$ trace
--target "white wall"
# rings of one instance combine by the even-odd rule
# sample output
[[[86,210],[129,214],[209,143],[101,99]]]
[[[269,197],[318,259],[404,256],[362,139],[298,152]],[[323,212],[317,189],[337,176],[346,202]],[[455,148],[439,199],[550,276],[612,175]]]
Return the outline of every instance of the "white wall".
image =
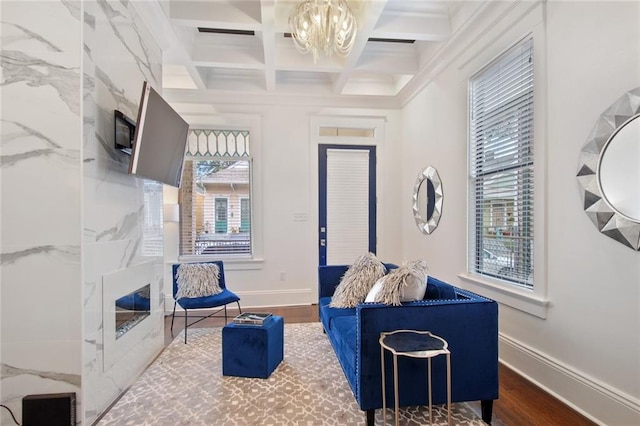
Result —
[[[401,261],[401,225],[399,216],[401,201],[397,189],[400,185],[400,166],[399,111],[325,108],[297,106],[257,106],[242,108],[241,114],[222,105],[214,105],[221,116],[208,118],[184,116],[192,126],[204,126],[222,123],[253,123],[251,149],[254,160],[254,201],[262,204],[262,209],[254,209],[255,233],[259,234],[260,245],[258,256],[264,260],[257,265],[235,264],[225,260],[225,271],[229,288],[238,293],[243,307],[278,306],[317,303],[318,226],[317,201],[317,165],[313,159],[317,156],[317,146],[311,142],[311,118],[320,116],[352,117],[357,123],[358,117],[381,117],[384,121],[385,136],[382,148],[378,150],[379,171],[378,238],[378,254],[384,261]],[[168,268],[165,277],[166,309],[170,312],[173,308]],[[294,221],[294,213],[304,213],[309,218],[305,221]],[[259,269],[233,270],[246,267]]]
[[[468,34],[449,46],[448,65],[403,111],[403,157],[402,198],[409,200],[417,172],[430,163],[438,169],[444,186],[444,207],[440,225],[432,235],[424,236],[417,230],[409,208],[403,211],[403,254],[405,258],[423,258],[428,260],[432,274],[462,287],[470,286],[457,275],[466,271],[467,193],[467,78],[504,48],[533,28],[538,32],[536,60],[547,64],[536,84],[543,84],[541,96],[536,96],[536,119],[547,123],[542,129],[546,151],[546,188],[535,188],[543,193],[545,228],[542,236],[546,239],[542,255],[547,263],[546,275],[535,276],[535,285],[545,287],[548,300],[547,318],[543,319],[500,304],[500,359],[600,424],[629,425],[640,423],[640,254],[599,233],[582,210],[576,178],[579,153],[599,115],[625,92],[640,85],[640,4],[636,2],[569,2],[551,1],[536,7],[532,2],[511,7],[505,2],[478,15],[479,22]]]

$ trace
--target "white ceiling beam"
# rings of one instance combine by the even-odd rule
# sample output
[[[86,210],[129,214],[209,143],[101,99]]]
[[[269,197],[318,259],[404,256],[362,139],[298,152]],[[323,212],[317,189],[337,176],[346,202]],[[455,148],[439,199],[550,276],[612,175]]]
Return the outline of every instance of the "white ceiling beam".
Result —
[[[302,96],[299,92],[293,93],[262,93],[248,92],[244,94],[240,92],[231,90],[199,90],[177,89],[168,89],[163,92],[163,96],[168,102],[195,103],[211,104],[218,108],[231,108],[235,105],[241,105],[244,112],[251,105],[279,105],[283,106],[292,105],[299,106],[328,107],[376,108],[391,109],[400,107],[395,97],[383,96],[372,96],[344,95],[338,98],[330,93],[324,94],[320,93],[316,94],[307,93]]]
[[[347,82],[350,74],[349,70],[353,69],[356,65],[367,43],[369,37],[381,15],[388,0],[380,0],[366,3],[364,2],[356,2],[354,10],[358,25],[358,30],[354,44],[352,49],[348,56],[344,59],[344,72],[339,75],[334,81],[333,88],[334,93],[341,93]]]
[[[262,30],[260,36],[262,41],[264,64],[264,69],[265,87],[268,93],[276,90],[276,46],[275,19],[275,0],[262,0],[260,3],[261,10]]]

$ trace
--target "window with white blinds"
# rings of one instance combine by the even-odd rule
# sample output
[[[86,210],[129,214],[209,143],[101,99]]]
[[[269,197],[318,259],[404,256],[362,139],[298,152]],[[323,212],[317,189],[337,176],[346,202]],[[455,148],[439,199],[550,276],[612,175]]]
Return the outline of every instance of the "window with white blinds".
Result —
[[[162,214],[163,210],[163,185],[157,182],[145,179],[143,186],[144,205],[143,212],[143,230],[141,250],[143,256],[163,256],[163,218]]]
[[[528,37],[507,51],[471,78],[469,86],[470,118],[470,205],[471,211],[469,241],[470,252],[469,257],[470,272],[504,280],[528,288],[533,288],[533,246],[534,224],[533,212],[534,172],[533,141],[533,37]]]
[[[249,154],[249,135],[248,131],[204,130],[190,130],[186,158],[183,168],[182,184],[180,190],[180,256],[201,256],[252,255],[251,192],[251,158]]]

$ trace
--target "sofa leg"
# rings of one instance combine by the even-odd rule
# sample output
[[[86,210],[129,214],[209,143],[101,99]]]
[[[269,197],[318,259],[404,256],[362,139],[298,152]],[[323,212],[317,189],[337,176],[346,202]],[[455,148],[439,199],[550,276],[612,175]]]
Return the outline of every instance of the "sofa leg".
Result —
[[[369,409],[371,410],[366,410],[366,425],[369,426],[374,426],[375,424],[375,409]]]
[[[482,400],[481,403],[481,411],[482,419],[485,423],[490,424],[491,424],[492,414],[493,404],[493,400]]]

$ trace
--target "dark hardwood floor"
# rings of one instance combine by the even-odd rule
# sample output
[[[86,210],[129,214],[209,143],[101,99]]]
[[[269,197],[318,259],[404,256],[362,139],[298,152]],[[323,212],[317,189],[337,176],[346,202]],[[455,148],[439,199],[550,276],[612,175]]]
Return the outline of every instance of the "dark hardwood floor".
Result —
[[[499,368],[499,399],[494,403],[492,426],[498,426],[591,426],[595,424],[546,392],[525,379],[514,371],[501,364]],[[284,317],[285,323],[318,322],[318,310],[317,305],[259,308],[254,311],[269,312]],[[216,318],[202,320],[198,327],[211,327],[224,325],[224,319]],[[173,339],[170,328],[171,322],[171,315],[165,318],[165,345],[169,344]],[[184,320],[182,316],[177,315],[174,324],[173,335],[177,335],[183,328]],[[480,402],[472,403],[473,409],[480,418]],[[237,310],[229,309],[228,315],[231,319],[237,314]]]

